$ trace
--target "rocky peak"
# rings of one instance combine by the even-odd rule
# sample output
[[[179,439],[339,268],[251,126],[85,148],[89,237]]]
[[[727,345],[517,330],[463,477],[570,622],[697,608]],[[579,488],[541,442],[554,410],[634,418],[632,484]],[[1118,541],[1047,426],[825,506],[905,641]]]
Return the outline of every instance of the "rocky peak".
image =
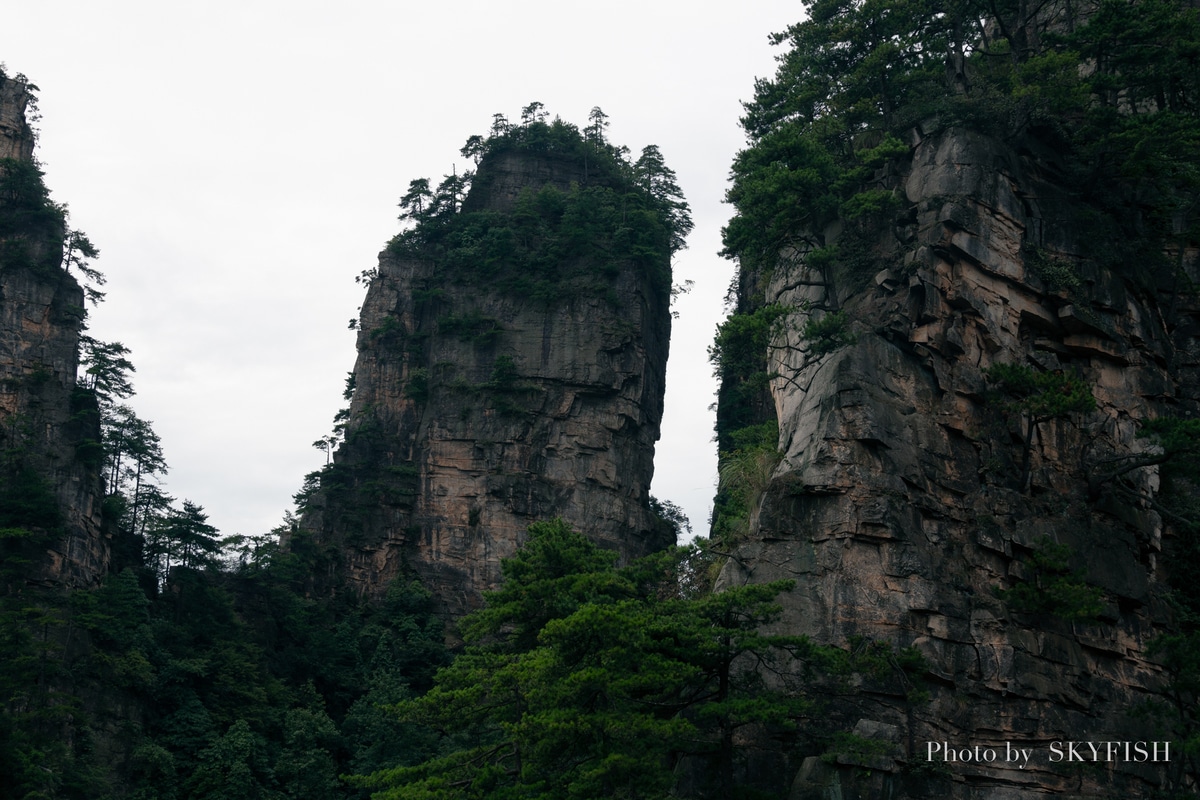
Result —
[[[620,256],[604,259],[600,242],[563,244],[562,228],[581,203],[591,203],[589,236],[607,239],[605,198],[580,185],[586,167],[572,156],[511,148],[485,156],[458,217],[416,241],[399,237],[382,255],[362,308],[345,439],[330,465],[314,479],[299,530],[336,546],[347,577],[365,593],[380,593],[396,578],[411,570],[432,590],[444,613],[455,617],[480,605],[481,592],[498,585],[500,560],[515,552],[531,522],[559,517],[628,560],[673,543],[673,533],[648,508],[654,446],[659,435],[670,324],[669,295],[660,285],[670,254],[651,265]],[[512,212],[521,202],[537,230],[519,231]]]

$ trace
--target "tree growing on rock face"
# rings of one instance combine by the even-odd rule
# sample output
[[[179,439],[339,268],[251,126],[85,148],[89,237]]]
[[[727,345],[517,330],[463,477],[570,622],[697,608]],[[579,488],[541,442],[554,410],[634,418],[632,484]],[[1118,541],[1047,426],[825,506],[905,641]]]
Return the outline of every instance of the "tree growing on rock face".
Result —
[[[1000,407],[1007,413],[1016,415],[1023,421],[1023,445],[1020,484],[1022,491],[1028,491],[1031,478],[1031,459],[1034,437],[1040,424],[1074,414],[1090,412],[1096,408],[1094,396],[1080,376],[1063,372],[1038,372],[1029,367],[1017,364],[997,363],[985,370],[985,376],[1001,393]]]
[[[80,364],[84,371],[81,381],[82,387],[94,392],[101,405],[102,413],[106,405],[110,406],[118,399],[127,399],[134,394],[130,374],[136,370],[129,358],[130,349],[119,342],[105,343],[85,335],[80,337]]]
[[[486,143],[484,137],[477,135],[471,135],[459,152],[465,158],[471,158],[477,167],[486,151]]]
[[[91,265],[90,260],[99,257],[99,252],[84,232],[68,229],[65,239],[62,264],[64,271],[69,273],[73,269],[83,277],[83,287],[86,299],[95,304],[103,300],[105,294],[96,287],[106,284],[106,276]],[[64,219],[66,214],[64,209]]]
[[[399,204],[401,210],[400,219],[418,222],[424,219],[433,199],[433,193],[430,188],[430,184],[428,178],[419,178],[411,181],[407,191],[401,198]]]
[[[670,233],[670,251],[674,253],[686,247],[686,238],[693,228],[690,209],[676,181],[676,173],[667,166],[657,145],[648,145],[643,149],[639,158],[633,165],[635,180],[657,205],[667,220]]]

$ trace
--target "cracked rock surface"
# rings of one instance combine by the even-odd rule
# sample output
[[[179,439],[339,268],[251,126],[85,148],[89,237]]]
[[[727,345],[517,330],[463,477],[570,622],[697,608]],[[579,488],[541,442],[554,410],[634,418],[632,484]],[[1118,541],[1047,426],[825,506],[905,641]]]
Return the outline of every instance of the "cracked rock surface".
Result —
[[[722,585],[794,578],[778,629],[844,646],[858,635],[918,649],[928,663],[928,702],[906,703],[902,691],[871,691],[838,707],[845,724],[894,725],[906,752],[866,778],[843,767],[779,762],[780,773],[794,776],[792,798],[881,796],[1024,797],[1045,793],[1078,796],[1139,797],[1192,785],[1177,765],[1113,762],[1072,769],[1047,759],[1051,741],[1154,740],[1163,730],[1138,710],[1163,699],[1164,673],[1147,648],[1168,617],[1161,551],[1172,531],[1150,502],[1128,502],[1088,486],[1105,458],[1142,452],[1149,444],[1136,436],[1139,422],[1166,413],[1188,416],[1198,412],[1196,310],[1183,298],[1169,315],[1162,300],[1086,260],[1080,230],[1070,224],[1073,201],[1054,183],[1049,165],[978,133],[953,129],[915,138],[911,162],[895,182],[904,207],[894,224],[868,234],[878,273],[857,276],[843,263],[824,275],[806,267],[803,253],[785,253],[765,284],[765,301],[793,309],[771,345],[772,396],[779,423],[781,460],[758,504],[750,532],[723,569]],[[1096,410],[1040,423],[1034,436],[1028,490],[1018,484],[1023,441],[1019,422],[990,402],[985,368],[1003,362],[1081,374],[1096,398]],[[1043,538],[1070,547],[1072,566],[1103,592],[1105,609],[1088,623],[1015,612],[997,595],[1028,577],[1029,558]],[[964,746],[1026,747],[1038,754],[1023,771],[1001,764],[956,764],[935,784],[912,779],[928,741]],[[798,334],[810,316],[844,312],[854,341],[824,354]],[[1031,252],[1074,269],[1080,281],[1075,290],[1052,290],[1031,266]],[[1130,478],[1149,499],[1159,490],[1156,468],[1146,467]]]
[[[559,517],[626,561],[674,543],[674,536],[648,511],[654,447],[659,435],[670,324],[667,299],[655,296],[646,277],[628,266],[610,281],[606,297],[568,292],[550,304],[448,279],[433,260],[383,253],[363,306],[346,439],[334,457],[335,488],[324,488],[314,496],[300,526],[339,549],[347,575],[363,593],[376,594],[409,569],[431,590],[444,615],[455,618],[481,605],[481,592],[498,585],[501,559],[510,556],[524,540],[529,523]],[[506,154],[481,169],[463,208],[505,211],[523,187],[569,186],[579,167],[560,160]],[[448,319],[472,319],[470,326],[450,329]]]

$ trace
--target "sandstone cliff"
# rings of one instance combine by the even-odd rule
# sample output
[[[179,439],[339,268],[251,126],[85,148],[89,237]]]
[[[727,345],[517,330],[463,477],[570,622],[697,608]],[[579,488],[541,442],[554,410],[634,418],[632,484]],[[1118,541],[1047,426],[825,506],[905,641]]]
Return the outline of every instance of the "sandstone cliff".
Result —
[[[28,578],[68,586],[94,585],[107,570],[109,546],[100,529],[100,485],[98,464],[79,455],[82,441],[99,439],[94,399],[75,388],[79,343],[84,317],[84,290],[62,267],[64,229],[62,212],[48,203],[32,158],[34,138],[24,116],[31,97],[25,83],[0,75],[0,158],[5,159],[6,193],[0,204],[3,226],[0,236],[0,445],[3,449],[3,469],[9,495],[8,525],[37,528],[45,539],[46,552],[37,556]]]
[[[842,754],[831,765],[814,759],[779,767],[795,798],[888,796],[1023,797],[1044,793],[1127,798],[1194,786],[1177,740],[1171,763],[1051,763],[1052,741],[1165,740],[1170,717],[1144,713],[1162,700],[1166,674],[1146,648],[1168,617],[1161,553],[1171,530],[1151,504],[1159,488],[1155,467],[1128,476],[1150,500],[1134,502],[1095,482],[1105,460],[1146,451],[1150,443],[1137,437],[1139,422],[1164,414],[1197,414],[1197,308],[1184,296],[1170,301],[1091,259],[1080,207],[1058,187],[1055,158],[1033,147],[1021,151],[979,133],[952,129],[913,134],[911,155],[893,181],[904,208],[895,218],[826,230],[844,257],[833,265],[809,265],[805,253],[786,253],[770,274],[742,276],[743,300],[761,285],[764,303],[787,308],[770,343],[770,391],[779,425],[779,461],[754,503],[749,528],[720,574],[724,585],[793,577],[797,588],[784,596],[782,628],[842,646],[861,636],[919,649],[928,663],[929,701],[907,702],[902,687],[870,692],[839,712],[858,735],[882,742],[874,756]],[[1068,414],[1037,424],[1023,487],[1024,423],[999,402],[984,370],[999,363],[1023,365],[1038,373],[1078,374],[1095,396],[1095,410]],[[1023,612],[997,592],[1034,581],[1035,555],[1050,542],[1070,548],[1070,567],[1102,591],[1103,609],[1088,622]],[[1025,769],[1006,763],[928,763],[929,742],[962,748],[1015,746],[1034,751]],[[1180,261],[1197,277],[1191,253]],[[808,323],[840,314],[823,328]]]
[[[669,293],[654,274],[670,270],[666,248],[652,271],[627,259],[591,264],[614,231],[591,231],[586,237],[601,237],[538,262],[539,279],[483,255],[476,243],[509,237],[508,222],[520,200],[527,218],[563,216],[563,203],[608,197],[612,192],[574,155],[517,148],[494,151],[484,159],[459,212],[481,220],[451,257],[430,243],[388,248],[381,256],[362,308],[345,439],[308,502],[300,527],[338,548],[345,575],[364,593],[381,593],[391,580],[409,568],[431,589],[443,613],[456,617],[481,604],[481,592],[499,583],[499,562],[520,546],[529,523],[559,516],[603,546],[631,559],[673,543],[673,532],[650,512],[648,492],[661,419],[670,322]],[[544,232],[514,236],[518,249]]]
[[[32,161],[35,138],[26,118],[26,112],[32,98],[25,82],[0,76],[0,159],[10,158],[25,161]]]

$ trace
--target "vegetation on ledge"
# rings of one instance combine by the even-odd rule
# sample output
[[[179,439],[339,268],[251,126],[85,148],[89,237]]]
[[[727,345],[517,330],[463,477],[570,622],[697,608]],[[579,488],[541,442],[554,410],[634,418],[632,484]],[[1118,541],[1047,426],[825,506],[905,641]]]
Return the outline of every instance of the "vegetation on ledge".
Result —
[[[565,296],[608,294],[614,278],[630,264],[647,276],[655,292],[665,299],[671,291],[670,255],[682,248],[692,227],[688,206],[656,145],[647,146],[636,161],[630,161],[627,148],[613,146],[606,139],[607,116],[593,108],[590,125],[582,130],[557,118],[548,123],[539,102],[526,107],[520,126],[497,114],[489,136],[471,136],[461,154],[474,159],[479,170],[449,175],[435,188],[424,178],[412,181],[401,201],[401,219],[410,225],[390,242],[388,252],[433,262],[447,281],[484,283],[512,296],[527,297],[549,304]],[[496,178],[496,165],[504,154],[553,159],[556,168],[573,177],[566,188],[551,184],[523,189],[512,210],[491,209],[473,199]]]

